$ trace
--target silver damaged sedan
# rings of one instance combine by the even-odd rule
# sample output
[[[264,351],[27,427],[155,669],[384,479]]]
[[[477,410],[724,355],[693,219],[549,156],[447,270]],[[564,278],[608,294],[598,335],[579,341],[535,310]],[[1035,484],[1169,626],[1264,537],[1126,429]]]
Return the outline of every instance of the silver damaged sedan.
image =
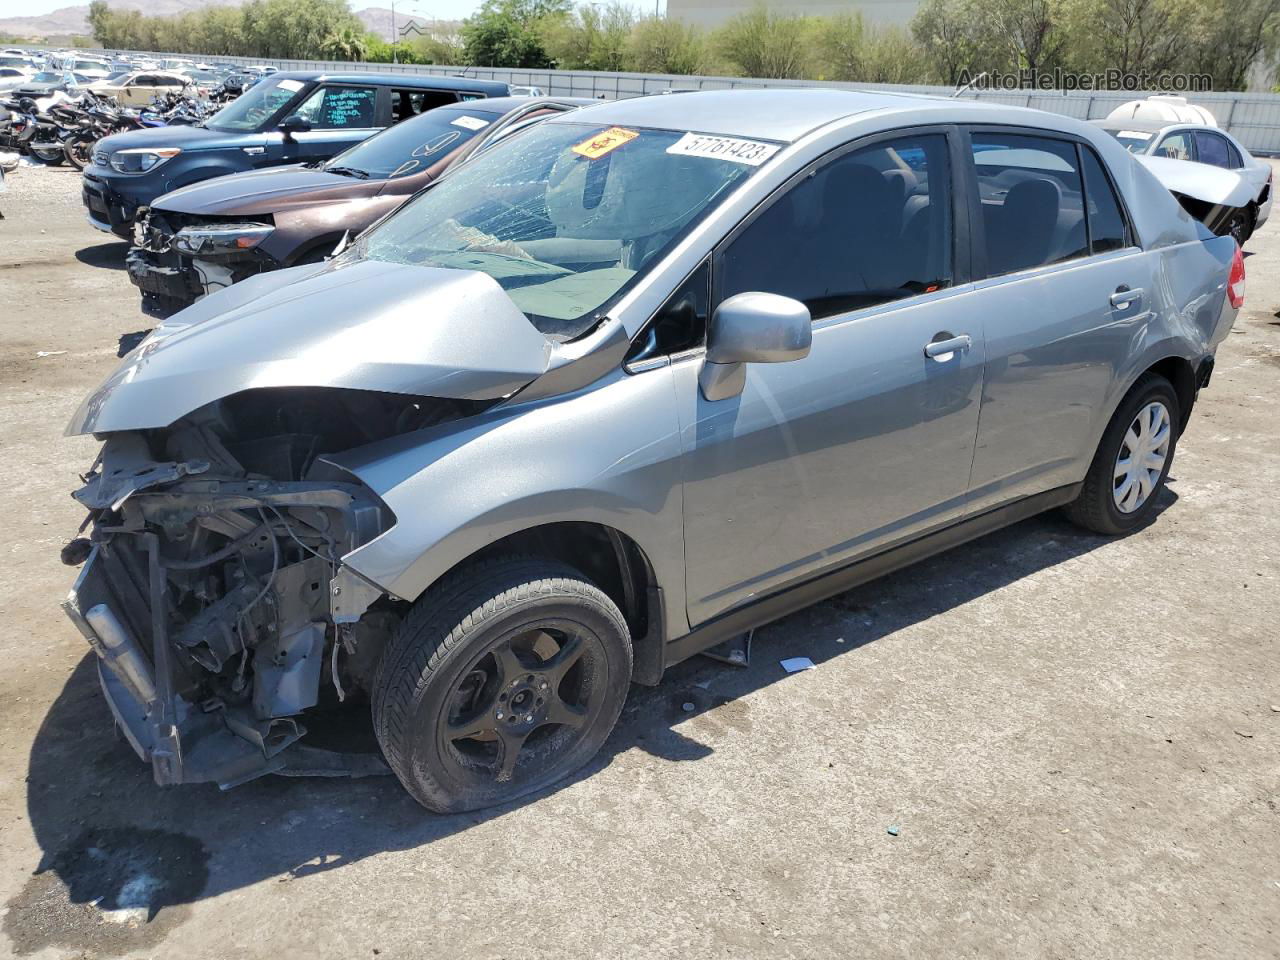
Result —
[[[89,534],[66,545],[63,559],[82,568],[64,609],[97,653],[101,685],[121,731],[161,784],[209,781],[228,786],[265,774],[367,774],[391,769],[416,799],[433,811],[475,810],[547,787],[581,767],[607,739],[632,683],[658,684],[666,667],[873,577],[1053,507],[1092,531],[1119,535],[1153,519],[1180,434],[1244,297],[1244,265],[1234,239],[1210,235],[1114,138],[1094,125],[1034,111],[958,101],[824,90],[704,92],[602,103],[516,133],[423,192],[327,262],[257,276],[198,302],[154,330],[80,407],[67,431],[103,440],[102,452],[75,496],[88,510]],[[368,708],[382,756],[328,750],[313,719],[327,713],[357,724]]]

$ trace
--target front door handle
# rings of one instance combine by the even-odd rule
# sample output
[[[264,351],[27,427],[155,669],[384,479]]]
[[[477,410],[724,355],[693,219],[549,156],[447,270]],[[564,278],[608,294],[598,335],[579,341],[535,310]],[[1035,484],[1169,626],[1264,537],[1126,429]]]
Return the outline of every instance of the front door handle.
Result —
[[[948,360],[951,354],[968,350],[971,346],[972,342],[970,335],[959,335],[948,339],[936,340],[925,345],[924,350],[926,357],[940,361]]]
[[[1128,306],[1141,300],[1144,291],[1140,288],[1135,289],[1131,289],[1126,285],[1121,285],[1110,297],[1110,302],[1113,307],[1122,308]]]

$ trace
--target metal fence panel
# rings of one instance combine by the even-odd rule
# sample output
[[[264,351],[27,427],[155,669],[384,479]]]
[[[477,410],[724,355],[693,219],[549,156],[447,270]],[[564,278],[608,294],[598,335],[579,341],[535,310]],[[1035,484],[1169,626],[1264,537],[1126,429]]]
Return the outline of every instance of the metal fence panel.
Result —
[[[697,90],[817,86],[844,89],[879,90],[948,96],[954,91],[944,86],[914,86],[748,78],[469,67],[242,58],[217,56],[207,58],[217,62],[270,65],[282,69],[340,73],[369,72],[462,76],[503,81],[513,85],[536,86],[553,95],[615,99],[653,94],[665,89]],[[1257,155],[1280,155],[1280,94],[1218,92],[1188,95],[1188,100],[1211,110],[1221,126]],[[1100,91],[1096,92],[996,91],[973,91],[961,95],[967,98],[1035,108],[1084,119],[1101,118],[1121,103],[1147,94],[1143,92]],[[161,54],[147,52],[144,56],[194,58],[192,54]],[[94,51],[101,53],[119,53],[128,51]]]

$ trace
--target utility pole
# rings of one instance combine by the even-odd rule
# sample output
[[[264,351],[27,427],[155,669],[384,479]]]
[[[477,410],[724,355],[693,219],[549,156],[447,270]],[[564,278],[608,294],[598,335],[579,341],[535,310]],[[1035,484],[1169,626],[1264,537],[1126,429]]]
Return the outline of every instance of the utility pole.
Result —
[[[392,44],[393,48],[393,64],[398,64],[398,42],[399,32],[397,27],[395,9],[395,0],[391,0],[392,24],[393,40]]]

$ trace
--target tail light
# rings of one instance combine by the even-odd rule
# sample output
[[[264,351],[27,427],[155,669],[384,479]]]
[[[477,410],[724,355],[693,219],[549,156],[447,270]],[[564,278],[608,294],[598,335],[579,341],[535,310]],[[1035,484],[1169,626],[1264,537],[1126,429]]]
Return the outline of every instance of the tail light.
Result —
[[[1234,254],[1228,279],[1227,292],[1228,298],[1232,307],[1237,310],[1243,307],[1245,298],[1245,269],[1242,251],[1237,244]]]

